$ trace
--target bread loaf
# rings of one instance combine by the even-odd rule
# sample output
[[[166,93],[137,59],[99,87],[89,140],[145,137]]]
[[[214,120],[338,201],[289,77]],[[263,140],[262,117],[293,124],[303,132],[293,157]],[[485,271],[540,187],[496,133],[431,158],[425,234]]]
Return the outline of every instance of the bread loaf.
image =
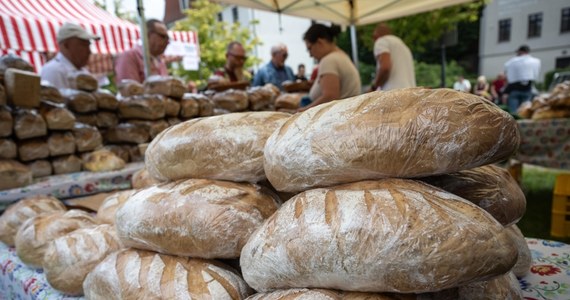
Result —
[[[53,170],[52,165],[49,160],[45,160],[41,159],[43,160],[37,160],[27,163],[26,166],[31,170],[33,178],[36,178],[48,176],[52,174]]]
[[[52,159],[52,165],[54,174],[64,174],[73,173],[81,171],[82,161],[80,158],[74,155],[68,155],[64,156],[57,157]]]
[[[147,131],[151,139],[154,139],[159,133],[163,131],[170,126],[166,120],[161,119],[161,120],[150,121],[148,120],[130,120],[126,122],[129,124],[133,124],[135,127],[143,129],[146,133]]]
[[[537,109],[532,115],[532,119],[535,120],[549,119],[560,118],[570,118],[570,108],[566,107],[555,108],[553,107],[542,107],[544,108]]]
[[[157,136],[148,147],[145,164],[151,176],[163,181],[187,178],[206,178],[222,180],[256,182],[263,180],[265,176],[263,169],[263,149],[267,137],[291,115],[274,112],[250,112],[244,113],[227,114],[220,116],[190,120],[167,129]]]
[[[248,95],[249,109],[253,111],[258,111],[270,105],[273,99],[274,94],[270,89],[262,87],[254,87],[247,91]]]
[[[179,102],[174,100],[170,98],[165,98],[164,102],[165,110],[165,116],[168,117],[176,117],[179,115],[180,109],[181,106]]]
[[[472,283],[458,288],[458,297],[453,299],[464,300],[514,300],[523,299],[522,291],[518,280],[512,272],[506,273],[490,280]]]
[[[49,101],[55,103],[65,103],[65,100],[58,89],[47,82],[42,80],[41,84],[40,95],[41,100]]]
[[[361,180],[391,177],[403,177],[410,178],[449,173],[497,162],[509,157],[516,151],[520,138],[517,123],[509,114],[488,101],[478,96],[446,89],[408,88],[385,92],[374,92],[317,106],[292,117],[268,139],[264,153],[264,167],[268,178],[276,189],[291,192]]]
[[[86,72],[81,71],[79,72],[75,72],[68,75],[68,80],[71,88],[88,92],[92,92],[98,89],[98,82],[96,78],[92,75]]]
[[[95,127],[80,123],[75,123],[73,130],[74,138],[75,136],[76,147],[77,151],[81,152],[90,151],[102,145],[102,137],[100,133],[96,127]]]
[[[53,130],[71,130],[73,127],[76,119],[73,113],[68,110],[63,103],[56,103],[44,100],[41,101],[40,112],[41,116],[43,117],[46,123],[48,129]]]
[[[231,112],[236,112],[243,111],[247,109],[249,105],[247,92],[240,90],[229,89],[229,90],[223,92],[215,93],[212,99],[216,106],[220,108],[225,109]]]
[[[144,127],[137,125],[126,123],[122,123],[113,128],[109,128],[104,135],[105,140],[109,143],[130,143],[137,144],[144,143],[148,142],[150,138],[149,133]]]
[[[48,146],[49,150],[50,156],[66,155],[75,153],[76,146],[75,143],[75,139],[73,133],[68,131],[69,132],[55,132],[51,133],[47,141]]]
[[[215,261],[171,256],[140,250],[129,249],[119,251],[111,254],[98,265],[86,278],[83,285],[86,299],[104,299],[108,300],[121,299],[209,299],[224,300],[245,299],[251,292],[241,277],[220,262]]]
[[[34,72],[19,70],[20,69],[8,68],[4,74],[4,85],[6,89],[6,95],[9,104],[16,107],[31,108],[37,108],[40,103],[40,95],[41,83],[40,76]]]
[[[47,133],[47,126],[45,121],[39,113],[33,109],[16,109],[14,117],[14,133],[18,139],[25,139],[45,136]]]
[[[300,93],[285,93],[277,97],[275,101],[275,105],[276,109],[296,109],[300,107],[300,102],[304,94]]]
[[[524,215],[526,208],[526,199],[523,192],[517,183],[507,170],[494,165],[488,165],[468,170],[465,170],[449,174],[433,176],[424,178],[420,180],[459,196],[477,205],[487,211],[497,220],[505,226],[516,223]]]
[[[97,127],[99,121],[98,119],[98,115],[94,112],[92,113],[83,114],[79,113],[74,113],[75,119],[76,117],[76,122],[82,123],[90,126]]]
[[[122,118],[130,119],[134,119],[155,120],[165,117],[164,97],[160,95],[141,95],[139,96],[133,96],[122,99],[119,103],[118,109],[120,114]]]
[[[5,73],[8,68],[13,68],[22,70],[27,71],[34,72],[34,67],[29,63],[20,57],[11,53],[0,57],[0,83],[4,83],[4,77]]]
[[[14,160],[4,159],[0,159],[0,190],[2,190],[20,187],[28,185],[32,183],[32,173],[30,169],[19,162]]]
[[[58,212],[62,212],[66,211],[65,206],[57,199],[53,197],[44,195],[37,195],[24,198],[9,206],[0,217],[0,241],[10,246],[14,246],[15,244],[14,239],[17,232],[20,227],[25,221],[43,213]]]
[[[158,94],[178,99],[182,97],[187,90],[182,81],[178,79],[168,76],[164,76],[154,75],[147,78],[144,83],[145,93],[150,94]]]
[[[128,162],[130,161],[129,154],[129,152],[127,148],[123,146],[119,145],[107,145],[103,148],[112,152],[118,157],[122,159],[123,161]]]
[[[213,101],[206,97],[204,98],[200,98],[196,99],[199,105],[199,117],[205,117],[214,115],[214,105]]]
[[[0,159],[12,159],[17,157],[17,147],[13,140],[9,139],[0,138]]]
[[[58,211],[39,215],[25,221],[19,228],[15,238],[16,251],[19,258],[27,265],[34,268],[41,268],[43,264],[43,259],[45,251],[49,243],[57,238],[65,235],[80,228],[94,226],[97,224],[94,218],[84,211],[76,210],[70,210],[66,212]]]
[[[94,98],[95,97],[97,104],[98,109],[102,109],[106,110],[115,111],[118,107],[119,102],[118,101],[116,97],[108,90],[103,89],[99,89],[93,93]]]
[[[18,147],[18,154],[21,161],[25,162],[34,160],[39,159],[43,159],[48,157],[50,153],[49,147],[45,139],[30,139],[24,140],[19,142]]]
[[[4,86],[3,86],[0,81],[0,105],[2,106],[7,104],[7,99],[6,92]]]
[[[126,145],[122,146],[125,147],[129,153],[129,157],[132,162],[135,162],[144,161],[144,153],[142,153],[138,145]]]
[[[142,168],[142,169],[134,173],[131,179],[131,184],[133,189],[140,189],[152,186],[161,183],[161,181],[157,180],[152,177],[151,177],[146,168]]]
[[[131,196],[127,202],[117,210],[115,224],[119,237],[125,246],[149,250],[173,255],[206,258],[234,258],[239,257],[241,249],[249,237],[278,207],[278,199],[256,185],[197,179],[191,179],[156,185],[142,190]]]
[[[64,89],[59,91],[63,94],[62,95],[66,100],[66,104],[68,108],[74,112],[79,113],[89,113],[97,111],[97,101],[93,95],[93,94],[78,90],[70,89]]]
[[[110,171],[119,170],[124,168],[126,164],[124,160],[114,154],[114,153],[107,149],[100,149],[93,152],[84,154],[82,157],[83,165],[83,169],[94,172],[103,172]]]
[[[115,231],[112,225],[105,224],[90,228],[82,228],[60,237],[49,243],[44,256],[43,266],[46,278],[48,282],[53,288],[66,294],[78,296],[83,294],[83,282],[88,273],[92,271],[105,257],[113,252],[118,251],[121,247]]]
[[[180,117],[184,119],[187,119],[199,116],[200,112],[200,105],[197,99],[205,99],[206,97],[202,95],[190,94],[185,94],[183,98],[180,101]]]
[[[128,79],[124,79],[119,83],[118,87],[121,97],[127,97],[144,94],[144,86],[140,83],[134,80]]]
[[[512,270],[513,273],[518,277],[524,277],[530,270],[532,263],[532,256],[529,248],[525,238],[521,231],[517,226],[513,224],[505,229],[507,233],[518,250],[518,258],[516,263]]]
[[[11,135],[13,130],[14,122],[12,115],[12,111],[9,106],[0,105],[0,137],[7,137]]]
[[[99,128],[111,128],[117,126],[119,123],[119,119],[117,115],[113,112],[103,111],[99,111],[96,116],[96,126]]]
[[[101,204],[97,212],[96,218],[100,223],[109,224],[115,224],[115,216],[117,209],[121,207],[129,198],[132,195],[137,191],[135,190],[127,190],[114,193],[105,198]]]
[[[459,197],[421,182],[402,179],[385,179],[377,181],[365,181],[328,188],[310,190],[297,195],[288,201],[266,222],[253,234],[241,252],[240,263],[245,280],[253,288],[258,291],[299,287],[314,287],[369,292],[425,293],[451,288],[503,274],[512,268],[516,261],[516,251],[502,225],[480,208]]]

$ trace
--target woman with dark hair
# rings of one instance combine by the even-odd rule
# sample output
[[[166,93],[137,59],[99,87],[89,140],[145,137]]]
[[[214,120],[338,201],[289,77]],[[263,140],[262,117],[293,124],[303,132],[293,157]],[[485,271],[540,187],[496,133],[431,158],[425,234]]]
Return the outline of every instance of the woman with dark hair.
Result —
[[[340,27],[334,25],[330,27],[320,24],[313,24],[305,33],[303,38],[310,55],[319,61],[317,77],[310,91],[309,96],[312,102],[308,105],[300,108],[298,111],[303,111],[307,109],[333,100],[342,99],[354,96],[359,95],[361,91],[361,83],[358,71],[346,53],[336,46],[335,41],[336,36],[340,33]]]

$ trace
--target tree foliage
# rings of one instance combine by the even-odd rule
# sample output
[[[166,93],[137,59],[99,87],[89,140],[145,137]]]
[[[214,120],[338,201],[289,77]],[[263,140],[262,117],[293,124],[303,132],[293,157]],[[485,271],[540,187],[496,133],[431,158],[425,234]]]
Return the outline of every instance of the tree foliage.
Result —
[[[200,63],[198,71],[185,71],[180,69],[176,70],[177,75],[191,79],[201,84],[212,74],[213,70],[223,67],[226,59],[225,56],[227,45],[232,41],[236,41],[241,42],[247,53],[251,53],[255,46],[262,43],[256,36],[253,36],[248,28],[241,27],[239,23],[227,24],[229,23],[217,21],[218,14],[223,10],[223,6],[207,0],[198,0],[192,2],[192,9],[185,10],[186,18],[176,22],[174,26],[174,30],[187,31],[196,31],[200,46]],[[258,63],[259,59],[255,57],[250,56],[245,63],[246,68]],[[254,19],[250,24],[257,23]]]

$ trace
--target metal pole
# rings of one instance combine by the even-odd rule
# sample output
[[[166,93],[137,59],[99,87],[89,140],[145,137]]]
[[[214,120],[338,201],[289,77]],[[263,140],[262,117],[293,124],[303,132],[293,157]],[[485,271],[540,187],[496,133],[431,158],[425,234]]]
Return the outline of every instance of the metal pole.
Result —
[[[359,70],[358,51],[357,46],[356,35],[356,31],[355,26],[353,23],[350,27],[351,42],[351,46],[352,54],[353,61],[357,70]]]
[[[442,65],[441,70],[441,88],[445,88],[446,86],[446,47],[444,42],[442,40],[441,49],[441,60]]]
[[[143,51],[144,71],[145,75],[145,79],[149,77],[150,73],[150,56],[148,42],[148,37],[144,12],[144,6],[142,0],[137,0],[137,8],[139,16],[140,28],[142,44]]]

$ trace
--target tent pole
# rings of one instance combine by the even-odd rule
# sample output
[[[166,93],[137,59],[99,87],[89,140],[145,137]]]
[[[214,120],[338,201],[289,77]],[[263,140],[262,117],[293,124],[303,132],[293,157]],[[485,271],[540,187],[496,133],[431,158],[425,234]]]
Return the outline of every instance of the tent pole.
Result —
[[[355,26],[356,25],[352,24],[350,26],[351,45],[352,55],[353,61],[357,70],[359,70],[358,51],[357,47],[356,32]]]
[[[150,56],[148,42],[148,37],[144,12],[143,0],[137,0],[137,8],[139,16],[140,28],[141,36],[143,51],[144,71],[145,75],[145,79],[149,77],[150,73]]]

